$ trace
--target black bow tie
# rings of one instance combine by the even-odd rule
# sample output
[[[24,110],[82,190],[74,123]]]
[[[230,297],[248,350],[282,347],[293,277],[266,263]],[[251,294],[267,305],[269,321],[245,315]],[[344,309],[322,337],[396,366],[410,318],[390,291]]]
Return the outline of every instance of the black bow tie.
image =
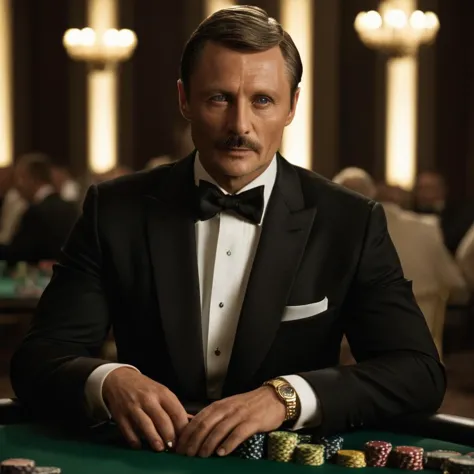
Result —
[[[264,186],[259,186],[239,194],[231,195],[227,195],[214,185],[206,181],[201,181],[197,189],[198,195],[198,202],[197,207],[199,220],[206,220],[210,219],[222,211],[233,211],[248,220],[256,224],[260,223],[262,217],[264,204]]]

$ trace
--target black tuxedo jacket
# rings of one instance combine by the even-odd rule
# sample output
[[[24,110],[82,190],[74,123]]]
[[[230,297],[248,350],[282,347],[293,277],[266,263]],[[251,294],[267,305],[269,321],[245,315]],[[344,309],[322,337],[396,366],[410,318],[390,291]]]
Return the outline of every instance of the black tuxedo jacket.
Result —
[[[322,408],[321,432],[338,432],[404,413],[436,411],[445,392],[444,371],[425,321],[414,300],[410,283],[404,279],[396,252],[390,240],[381,206],[331,183],[312,172],[295,167],[279,156],[277,178],[269,203],[240,318],[224,388],[224,396],[252,390],[271,377],[299,373],[313,386]],[[206,397],[195,236],[193,162],[193,155],[177,163],[91,187],[86,198],[83,212],[64,249],[52,281],[40,301],[32,329],[12,360],[12,382],[18,397],[39,413],[46,409],[70,416],[84,414],[84,385],[90,373],[105,361],[96,358],[111,325],[114,330],[120,362],[134,365],[146,375],[169,387],[182,401],[204,401]],[[329,305],[326,311],[304,320],[281,322],[284,306],[305,305],[328,297]],[[341,338],[346,333],[358,365],[338,366]]]
[[[60,255],[61,248],[79,215],[79,210],[75,204],[63,200],[58,193],[53,193],[40,202],[30,205],[20,220],[18,228],[10,244],[0,246],[0,260],[6,260],[11,264],[21,261],[36,263],[42,260],[57,260]]]

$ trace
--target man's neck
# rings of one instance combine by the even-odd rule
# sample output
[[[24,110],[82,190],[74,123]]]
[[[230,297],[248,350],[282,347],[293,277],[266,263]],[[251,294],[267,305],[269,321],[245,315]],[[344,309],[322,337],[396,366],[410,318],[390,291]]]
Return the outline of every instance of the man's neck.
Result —
[[[257,178],[264,173],[271,163],[271,161],[267,163],[253,172],[247,175],[238,177],[229,176],[223,175],[219,173],[212,169],[209,169],[201,162],[202,165],[206,171],[215,181],[221,188],[230,194],[234,194],[238,192]]]

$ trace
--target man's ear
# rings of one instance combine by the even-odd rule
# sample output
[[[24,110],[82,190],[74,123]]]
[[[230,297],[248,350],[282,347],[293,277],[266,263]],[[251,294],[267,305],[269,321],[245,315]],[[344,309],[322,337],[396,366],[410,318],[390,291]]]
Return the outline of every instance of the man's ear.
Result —
[[[188,101],[185,90],[184,85],[181,79],[180,78],[177,82],[179,105],[179,107],[183,118],[189,121],[190,119],[190,113],[188,103]]]
[[[295,92],[293,99],[293,102],[286,121],[284,126],[287,126],[291,124],[294,118],[296,111],[296,109],[300,93],[300,88],[298,88]]]

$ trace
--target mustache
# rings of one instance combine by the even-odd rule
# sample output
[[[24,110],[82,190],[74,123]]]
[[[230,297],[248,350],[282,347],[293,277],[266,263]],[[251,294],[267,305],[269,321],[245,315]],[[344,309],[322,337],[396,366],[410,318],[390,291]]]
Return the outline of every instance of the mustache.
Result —
[[[232,135],[224,139],[220,140],[219,139],[216,143],[217,148],[224,150],[233,149],[238,148],[249,149],[256,152],[260,152],[260,144],[257,142],[245,136],[237,135]]]

